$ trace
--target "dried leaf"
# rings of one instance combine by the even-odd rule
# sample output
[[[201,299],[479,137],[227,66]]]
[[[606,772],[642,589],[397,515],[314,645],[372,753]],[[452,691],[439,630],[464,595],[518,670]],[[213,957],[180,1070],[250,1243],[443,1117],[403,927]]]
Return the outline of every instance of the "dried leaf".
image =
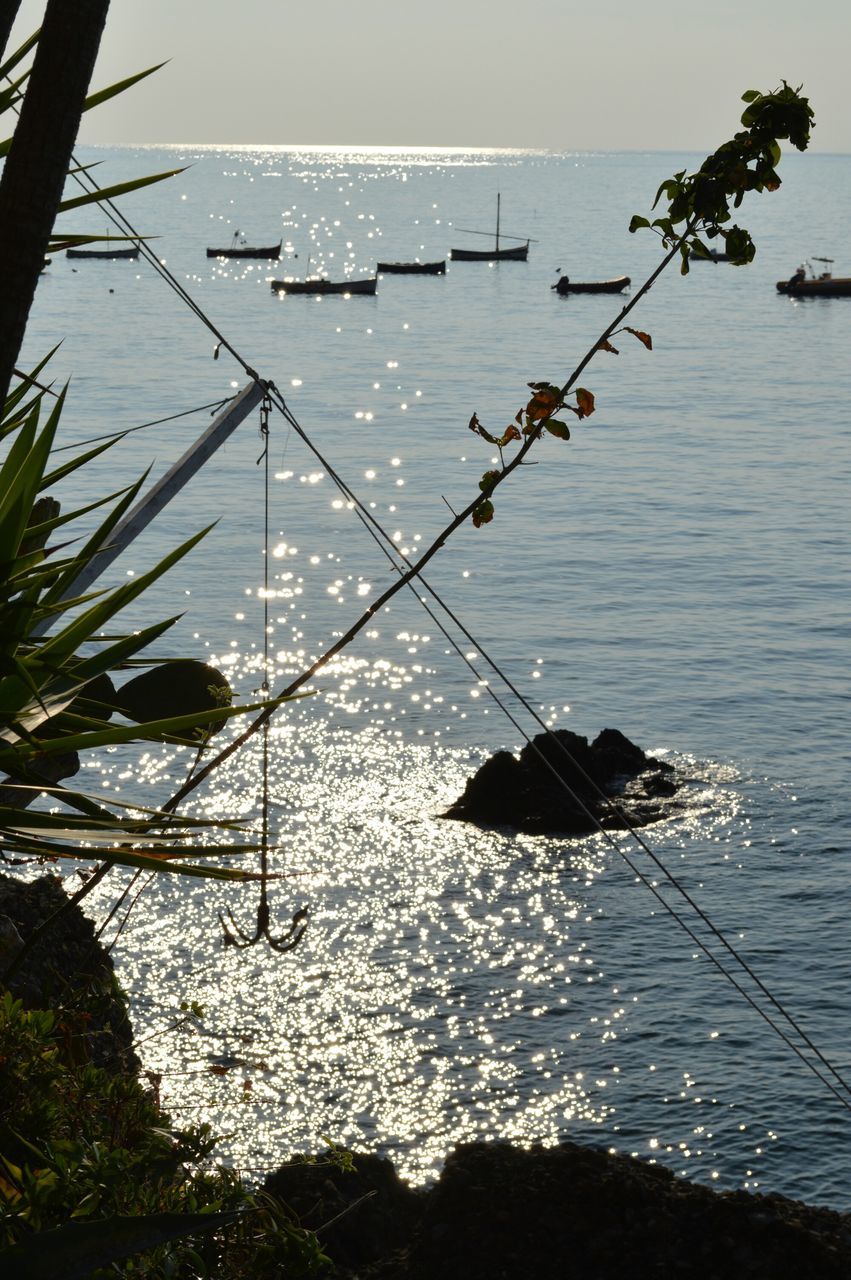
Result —
[[[585,417],[589,416],[594,412],[595,406],[595,399],[593,394],[585,388],[577,388],[576,392],[577,402],[580,417]]]
[[[521,439],[521,432],[511,423],[506,429],[502,436],[498,438],[496,442],[499,447],[504,448],[508,443]]]
[[[496,438],[487,431],[481,424],[475,412],[468,423],[469,429],[481,436],[491,444],[497,444]]]
[[[597,344],[597,349],[609,352],[613,354],[619,354],[618,349],[614,347],[610,341],[605,339]]]
[[[534,422],[548,417],[560,407],[560,396],[547,385],[536,393],[526,406],[526,413]]]
[[[652,350],[652,337],[647,333],[628,326],[624,326],[625,330],[635,336],[648,350]]]

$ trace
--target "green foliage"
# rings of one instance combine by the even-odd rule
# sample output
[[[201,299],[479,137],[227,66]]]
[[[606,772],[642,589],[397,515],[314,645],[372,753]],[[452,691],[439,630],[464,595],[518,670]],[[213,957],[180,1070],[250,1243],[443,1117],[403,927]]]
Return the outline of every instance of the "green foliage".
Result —
[[[205,533],[196,534],[149,570],[111,590],[76,598],[67,596],[77,576],[109,541],[113,530],[138,493],[142,480],[105,499],[60,516],[58,503],[41,495],[57,474],[67,477],[92,460],[89,451],[51,471],[50,457],[65,398],[63,390],[42,423],[43,392],[27,401],[20,387],[10,396],[0,422],[0,435],[10,442],[0,469],[0,767],[16,779],[37,785],[51,759],[106,745],[153,741],[199,745],[230,717],[268,704],[231,707],[228,682],[205,663],[178,663],[176,675],[170,678],[168,662],[129,682],[116,694],[111,678],[135,661],[178,620],[172,617],[133,633],[103,638],[104,627],[201,541]],[[60,798],[79,813],[24,812],[0,803],[0,834],[5,852],[45,857],[93,858],[141,868],[232,879],[247,878],[241,870],[203,866],[185,860],[209,853],[196,824],[158,815],[158,834],[151,835],[152,815],[124,817],[79,793],[63,787]],[[108,512],[76,551],[52,550],[50,539],[57,529],[105,505]],[[138,723],[107,724],[113,713],[121,713]],[[228,853],[243,852],[254,845],[228,845]],[[46,637],[40,633],[49,621],[53,631]],[[227,830],[232,823],[204,823]]]
[[[294,1224],[274,1202],[249,1194],[233,1172],[210,1164],[214,1144],[208,1126],[176,1130],[135,1078],[110,1073],[90,1061],[87,1015],[69,1011],[26,1010],[7,993],[0,1000],[0,1272],[21,1277],[82,1276],[110,1262],[109,1272],[97,1270],[95,1275],[131,1275],[143,1280],[171,1277],[262,1278],[285,1274],[299,1277],[321,1274],[326,1262],[314,1237]],[[61,1271],[55,1266],[58,1248],[64,1263]],[[117,1260],[146,1250],[124,1265]]]
[[[40,33],[36,30],[0,67],[0,115],[17,110],[24,96],[31,71],[31,65],[23,69],[14,81],[7,80],[13,70],[20,66],[37,45]],[[60,213],[122,195],[179,174],[183,169],[177,169],[127,181],[63,200],[58,207]],[[162,63],[126,78],[90,95],[86,98],[83,110],[88,111],[123,92],[160,69]],[[49,253],[58,253],[68,248],[96,242],[105,239],[102,235],[53,233],[45,250]],[[9,136],[0,140],[0,160],[9,153],[13,138]],[[129,239],[131,237],[109,236],[110,243]],[[71,173],[86,172],[84,168],[70,170]]]
[[[648,227],[661,236],[665,248],[678,247],[681,257],[681,273],[687,275],[690,252],[709,257],[709,249],[700,237],[724,240],[724,250],[736,266],[752,261],[756,249],[747,231],[735,225],[728,226],[733,209],[739,209],[746,192],[776,191],[782,183],[776,168],[781,156],[780,141],[787,140],[799,150],[806,150],[815,120],[808,100],[785,82],[771,94],[749,89],[742,97],[747,106],[740,120],[745,128],[711,154],[696,173],[688,175],[684,169],[661,183],[654,202],[654,209],[663,197],[667,202],[667,212],[651,221],[635,214],[628,229],[632,232]]]
[[[527,383],[533,394],[503,435],[493,435],[483,426],[475,412],[468,422],[469,429],[500,450],[501,470],[485,472],[479,484],[485,500],[473,499],[457,521],[470,517],[477,528],[494,520],[493,492],[526,458],[531,448],[545,435],[569,442],[570,428],[555,415],[565,410],[584,420],[596,410],[593,392],[573,385],[598,351],[619,355],[610,338],[622,332],[631,334],[650,352],[653,342],[649,333],[621,323],[669,262],[679,255],[682,274],[688,274],[690,253],[709,258],[711,251],[700,237],[723,240],[725,251],[734,264],[746,264],[756,251],[748,231],[730,223],[731,208],[738,208],[747,192],[776,191],[781,184],[776,168],[781,156],[780,140],[787,140],[800,150],[806,149],[814,119],[808,100],[784,81],[779,89],[767,95],[751,89],[742,96],[747,106],[740,120],[744,128],[707,158],[695,174],[682,170],[660,184],[653,208],[664,198],[668,208],[653,220],[636,213],[629,224],[630,233],[649,228],[660,237],[667,255],[614,321],[604,331],[561,387],[547,380]],[[518,445],[513,457],[508,460],[503,451],[510,442]]]

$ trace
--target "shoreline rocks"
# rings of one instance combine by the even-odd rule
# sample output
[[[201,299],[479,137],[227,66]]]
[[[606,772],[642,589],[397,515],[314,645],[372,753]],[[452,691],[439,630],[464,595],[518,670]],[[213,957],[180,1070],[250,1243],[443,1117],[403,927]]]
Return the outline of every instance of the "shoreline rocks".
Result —
[[[654,1280],[681,1277],[685,1280],[839,1280],[851,1274],[851,1216],[772,1195],[719,1191],[684,1181],[660,1166],[567,1142],[556,1147],[524,1149],[494,1141],[462,1145],[449,1155],[437,1184],[426,1190],[412,1190],[399,1180],[390,1161],[371,1155],[353,1155],[355,1173],[346,1172],[342,1162],[296,1160],[269,1178],[263,1190],[283,1201],[319,1239],[335,1263],[331,1276],[338,1280],[534,1280],[552,1276],[590,1280]]]
[[[642,827],[671,816],[678,810],[675,797],[681,784],[671,764],[648,755],[617,729],[604,729],[590,744],[585,737],[564,729],[536,735],[517,756],[502,750],[489,757],[467,783],[464,792],[441,817],[490,826],[506,826],[527,834],[585,836],[599,829],[616,830],[629,826]]]

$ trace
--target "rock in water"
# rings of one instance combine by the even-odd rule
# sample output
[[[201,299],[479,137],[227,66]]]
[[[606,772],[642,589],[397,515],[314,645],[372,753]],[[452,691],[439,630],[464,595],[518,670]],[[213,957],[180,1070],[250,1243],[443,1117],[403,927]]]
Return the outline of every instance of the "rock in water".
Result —
[[[442,816],[489,826],[509,826],[523,833],[583,836],[600,828],[621,829],[628,825],[641,826],[671,816],[677,806],[669,802],[679,787],[672,765],[649,756],[617,729],[604,729],[590,745],[585,737],[564,729],[537,735],[517,756],[502,750],[489,757],[468,782],[463,793]]]

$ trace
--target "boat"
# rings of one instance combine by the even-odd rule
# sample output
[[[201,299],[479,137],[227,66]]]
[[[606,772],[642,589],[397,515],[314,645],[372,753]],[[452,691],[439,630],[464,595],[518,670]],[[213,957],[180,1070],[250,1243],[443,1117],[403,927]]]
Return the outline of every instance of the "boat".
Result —
[[[122,248],[95,249],[91,248],[66,248],[66,257],[70,259],[121,259],[134,260],[139,258],[139,245]]]
[[[529,243],[505,249],[480,250],[450,249],[450,261],[509,261],[513,260],[526,261],[528,257]]]
[[[446,266],[445,260],[437,262],[377,262],[377,273],[394,274],[445,274]]]
[[[235,242],[241,233],[237,232],[230,247],[226,248],[207,247],[206,252],[207,258],[249,258],[273,260],[279,260],[282,244],[281,240],[275,246],[258,247],[247,246],[244,242],[240,243]]]
[[[810,276],[807,275],[807,268],[802,265],[795,272],[790,279],[777,282],[776,287],[779,293],[794,297],[810,297],[851,296],[851,277],[834,277],[829,269],[816,276],[810,266]],[[833,260],[826,258],[813,258],[813,261],[832,266]]]
[[[689,253],[689,259],[698,261],[727,262],[731,261],[730,255],[720,250],[710,248],[707,252],[699,252],[692,248]]]
[[[619,293],[629,286],[632,280],[627,276],[621,276],[603,281],[575,281],[566,276],[561,276],[558,282],[550,287],[561,296],[566,296],[571,293]]]
[[[312,295],[333,294],[353,294],[374,295],[377,287],[377,276],[337,282],[321,278],[310,279],[306,281],[271,280],[271,289],[279,295],[290,294],[308,294]]]
[[[500,206],[501,198],[498,192],[497,197],[497,206],[495,244],[493,250],[450,249],[450,261],[485,261],[489,262],[504,261],[527,261],[531,239],[525,237],[525,242],[510,248],[500,248]],[[492,233],[481,232],[458,228],[458,230],[468,234],[487,235]],[[523,237],[507,236],[503,233],[503,238],[511,240],[523,240]]]

